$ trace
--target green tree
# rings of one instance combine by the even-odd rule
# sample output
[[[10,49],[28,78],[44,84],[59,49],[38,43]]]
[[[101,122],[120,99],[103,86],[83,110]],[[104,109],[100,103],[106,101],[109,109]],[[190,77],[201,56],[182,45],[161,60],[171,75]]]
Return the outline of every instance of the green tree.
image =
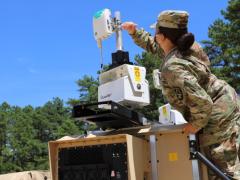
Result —
[[[9,138],[8,138],[10,133],[9,130],[9,125],[11,110],[11,106],[6,102],[5,102],[1,104],[0,109],[0,173],[3,173],[8,172],[12,169],[14,169],[14,166],[11,161],[12,159],[12,152],[10,148],[9,147]]]
[[[212,70],[215,75],[225,80],[229,83],[240,93],[240,52],[240,0],[229,0],[227,9],[221,11],[222,16],[223,14],[224,19],[217,19],[209,28],[209,36],[210,40],[202,42],[205,44],[205,49],[211,61],[212,66]]]
[[[83,101],[85,101],[92,102],[97,100],[97,93],[98,81],[91,76],[84,76],[83,79],[78,80],[77,83],[79,87],[80,96],[80,100]]]
[[[16,107],[12,107],[12,111],[9,130],[10,128],[9,139],[9,148],[11,149],[12,153],[12,161],[15,165],[14,169],[11,170],[16,171],[21,171],[30,169],[34,169],[34,158],[36,154],[32,152],[37,146],[36,140],[34,138],[34,134],[33,121],[31,117],[32,112],[33,113],[34,109],[30,106],[28,106],[22,109],[22,108],[15,106]]]
[[[47,143],[50,141],[55,140],[67,135],[82,134],[81,126],[78,126],[76,122],[71,117],[71,110],[69,107],[65,107],[63,102],[62,100],[58,98],[54,98],[53,100],[48,102],[42,107],[40,107],[36,108],[34,116],[34,127],[36,135],[36,137],[35,137],[39,142],[38,141],[39,147],[38,156],[36,159],[36,167],[39,169],[47,169],[48,167],[48,148]]]
[[[71,106],[86,102],[90,103],[91,102],[97,102],[98,96],[97,91],[98,93],[98,84],[99,86],[98,80],[91,76],[85,75],[84,77],[80,79],[76,82],[79,88],[78,91],[80,92],[79,99],[69,99],[68,104],[73,105]]]
[[[27,106],[22,108],[17,106],[11,106],[6,103],[0,104],[0,173],[5,173],[18,171],[31,170],[38,169],[45,170],[49,169],[48,156],[48,143],[49,141],[58,139],[66,135],[82,134],[81,126],[71,118],[71,108],[65,106],[62,100],[58,98],[55,98],[51,101],[47,102],[44,106],[35,108],[31,106]]]

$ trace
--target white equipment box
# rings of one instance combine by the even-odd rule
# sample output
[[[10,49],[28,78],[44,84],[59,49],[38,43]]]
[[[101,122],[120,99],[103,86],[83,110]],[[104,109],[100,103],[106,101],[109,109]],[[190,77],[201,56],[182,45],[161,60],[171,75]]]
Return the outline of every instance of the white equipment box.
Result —
[[[159,121],[161,124],[168,125],[176,125],[183,124],[187,123],[187,122],[179,111],[175,110],[173,110],[171,109],[171,105],[169,104],[167,104],[162,106],[158,108],[159,112]]]
[[[149,105],[150,101],[149,92],[149,88],[148,81],[145,79],[146,75],[146,68],[133,65],[125,64],[120,66],[119,66],[106,72],[101,73],[99,78],[100,84],[98,88],[98,102],[109,101],[113,101],[126,106],[136,107],[140,107],[144,106]]]

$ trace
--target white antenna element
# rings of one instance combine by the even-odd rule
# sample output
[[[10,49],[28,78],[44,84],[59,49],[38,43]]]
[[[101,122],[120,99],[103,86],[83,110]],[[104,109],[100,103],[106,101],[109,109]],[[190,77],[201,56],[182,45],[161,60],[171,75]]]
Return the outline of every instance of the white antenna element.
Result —
[[[103,67],[103,55],[102,44],[102,40],[106,39],[107,38],[113,33],[113,29],[111,15],[111,11],[108,9],[103,9],[103,10],[96,12],[93,18],[93,22],[94,36],[97,42],[98,47],[100,50],[101,60],[100,58],[101,70]]]
[[[110,36],[115,32],[116,32],[116,49],[122,51],[123,49],[122,33],[121,28],[121,22],[120,13],[119,11],[115,12],[115,16],[113,19],[111,16],[111,11],[108,9],[103,9],[103,10],[96,12],[94,16],[93,17],[93,22],[94,36],[97,42],[98,48],[100,48],[101,58],[101,69],[103,66],[103,58],[102,41]]]
[[[93,22],[94,36],[97,41],[99,40],[103,40],[107,38],[113,33],[113,29],[111,15],[111,11],[109,9],[106,9],[96,12],[93,18]]]

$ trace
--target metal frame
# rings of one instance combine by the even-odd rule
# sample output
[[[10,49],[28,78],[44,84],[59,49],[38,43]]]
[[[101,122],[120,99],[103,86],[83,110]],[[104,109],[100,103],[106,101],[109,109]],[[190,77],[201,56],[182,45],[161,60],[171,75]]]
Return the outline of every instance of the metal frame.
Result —
[[[199,165],[198,160],[190,155],[190,159],[192,160],[192,168],[193,176],[193,180],[200,180],[200,169]],[[196,147],[196,135],[194,134],[190,134],[189,137],[189,143],[190,147],[192,146]],[[192,144],[193,143],[195,144]]]
[[[83,121],[91,123],[95,123],[98,127],[105,129],[106,128],[113,128],[117,129],[125,127],[128,127],[139,126],[143,124],[143,120],[147,119],[141,114],[128,108],[117,103],[112,101],[104,101],[106,102],[101,102],[86,104],[78,105],[73,107],[73,112],[72,110],[73,117],[77,120]],[[104,104],[109,105],[111,109],[104,109],[98,108],[98,105],[102,105]]]
[[[157,160],[157,150],[156,139],[156,135],[150,135],[149,138],[150,145],[151,159],[151,166],[152,180],[158,180],[158,175]]]
[[[190,160],[191,158],[193,162],[194,161],[198,160],[202,163],[207,166],[207,168],[211,169],[217,176],[224,180],[230,180],[230,177],[229,177],[219,169],[211,162],[202,154],[198,151],[198,148],[196,138],[193,138],[193,135],[192,138],[189,138],[190,157]]]

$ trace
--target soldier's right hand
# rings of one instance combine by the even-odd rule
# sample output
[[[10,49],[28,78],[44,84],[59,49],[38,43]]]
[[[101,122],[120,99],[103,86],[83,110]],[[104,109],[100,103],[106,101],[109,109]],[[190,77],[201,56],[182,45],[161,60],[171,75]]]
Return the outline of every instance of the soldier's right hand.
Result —
[[[130,34],[134,34],[136,32],[137,28],[137,24],[136,24],[133,22],[124,22],[121,26],[123,30],[129,31],[127,32]]]

